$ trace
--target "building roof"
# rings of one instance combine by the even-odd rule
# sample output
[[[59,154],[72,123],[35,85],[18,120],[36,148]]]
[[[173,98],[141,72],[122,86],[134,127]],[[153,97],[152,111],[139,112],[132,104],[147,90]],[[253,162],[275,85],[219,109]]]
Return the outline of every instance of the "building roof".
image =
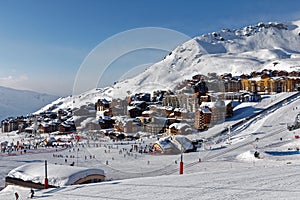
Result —
[[[203,107],[198,110],[201,111],[206,114],[211,114],[211,110],[210,109],[206,107]]]
[[[157,142],[156,140],[155,144],[159,145],[164,153],[171,154],[177,154],[181,152],[181,151],[185,152],[186,151],[192,150],[194,147],[192,143],[187,137],[183,136],[166,136],[168,137],[160,138]]]
[[[63,165],[48,164],[47,166],[48,172],[48,177],[49,185],[61,187],[62,186],[71,185],[80,179],[86,177],[90,175],[104,175],[104,171],[101,169],[91,169],[82,167]],[[45,172],[45,162],[36,162],[34,163],[29,163],[18,167],[12,170],[8,173],[7,177],[20,179],[24,181],[31,181],[37,183],[44,184]]]
[[[170,128],[174,128],[178,130],[182,130],[185,129],[190,128],[190,125],[186,123],[173,123],[168,127]]]
[[[101,104],[104,104],[109,105],[110,103],[108,100],[104,99],[100,99],[99,98],[98,103],[99,101],[103,103]]]

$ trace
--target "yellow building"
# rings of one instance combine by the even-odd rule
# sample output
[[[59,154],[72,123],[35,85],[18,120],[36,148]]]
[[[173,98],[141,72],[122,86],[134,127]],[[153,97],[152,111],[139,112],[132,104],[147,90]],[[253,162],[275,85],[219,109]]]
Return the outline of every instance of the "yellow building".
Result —
[[[267,78],[257,79],[242,79],[241,82],[241,89],[244,90],[255,93],[255,92],[268,94],[273,93],[288,92],[299,91],[300,89],[300,80],[299,78],[281,77],[265,77]]]
[[[267,93],[267,94],[275,92],[275,80],[271,78],[267,77],[268,78],[265,78],[258,80],[256,84],[257,84],[257,92],[263,93]]]
[[[255,80],[246,79],[242,79],[241,82],[241,90],[244,90],[249,91],[253,93],[257,92],[257,85]]]

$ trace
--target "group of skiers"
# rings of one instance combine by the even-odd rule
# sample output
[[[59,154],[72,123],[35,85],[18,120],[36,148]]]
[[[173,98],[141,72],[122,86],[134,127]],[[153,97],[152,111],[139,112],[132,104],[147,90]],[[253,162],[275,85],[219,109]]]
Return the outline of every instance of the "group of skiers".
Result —
[[[35,193],[33,189],[31,187],[30,194],[30,198],[33,198]],[[18,200],[19,200],[19,195],[16,191],[15,193],[14,196],[15,194],[15,199]]]

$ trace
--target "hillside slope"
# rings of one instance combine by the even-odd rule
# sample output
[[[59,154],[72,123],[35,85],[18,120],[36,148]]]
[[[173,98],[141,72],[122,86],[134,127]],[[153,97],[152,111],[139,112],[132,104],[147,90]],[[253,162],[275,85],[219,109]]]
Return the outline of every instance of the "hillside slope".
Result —
[[[45,94],[43,94],[31,91],[21,90],[17,90],[5,87],[0,86],[0,120],[2,120],[7,117],[24,115],[32,113],[44,106],[48,104],[58,98],[59,97],[51,95]]]

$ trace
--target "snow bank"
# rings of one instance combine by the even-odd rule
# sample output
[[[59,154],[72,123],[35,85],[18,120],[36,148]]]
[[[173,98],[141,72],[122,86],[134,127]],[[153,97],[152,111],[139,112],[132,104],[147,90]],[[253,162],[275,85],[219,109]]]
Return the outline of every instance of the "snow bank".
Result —
[[[237,156],[237,159],[243,161],[250,162],[254,162],[260,159],[254,157],[254,152],[253,152],[249,150],[250,151],[247,151]]]

